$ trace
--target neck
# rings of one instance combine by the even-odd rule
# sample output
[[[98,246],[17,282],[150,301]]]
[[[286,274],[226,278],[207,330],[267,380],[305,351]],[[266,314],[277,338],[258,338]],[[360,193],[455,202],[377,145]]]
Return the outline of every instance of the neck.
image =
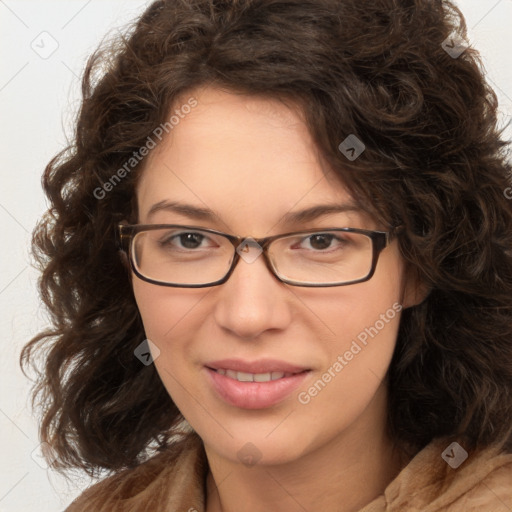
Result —
[[[325,512],[356,512],[380,495],[407,462],[406,458],[393,444],[385,433],[386,402],[384,398],[379,408],[369,407],[350,428],[324,443],[319,448],[305,453],[302,457],[279,464],[247,466],[218,456],[213,450],[205,446],[210,468],[207,478],[207,512],[261,512],[274,509],[283,512],[303,512],[307,510],[321,510]],[[382,387],[373,399],[378,401],[381,396],[387,392]]]

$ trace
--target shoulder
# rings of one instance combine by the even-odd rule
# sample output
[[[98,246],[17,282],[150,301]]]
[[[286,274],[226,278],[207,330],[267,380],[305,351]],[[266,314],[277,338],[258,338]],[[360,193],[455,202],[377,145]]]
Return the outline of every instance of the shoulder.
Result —
[[[469,512],[473,511],[500,512],[509,512],[512,508],[512,454],[503,452],[493,446],[467,452],[462,445],[446,438],[437,438],[419,451],[386,489],[384,494],[386,511],[409,510],[413,511],[426,510],[430,512]]]
[[[195,434],[190,434],[188,437],[173,444],[168,450],[160,452],[136,467],[125,469],[89,487],[67,508],[64,512],[82,512],[94,510],[96,512],[115,512],[147,510],[176,510],[188,504],[184,510],[194,507],[199,507],[204,499],[201,492],[206,470],[206,459],[201,439]]]
[[[481,477],[473,478],[474,484],[468,486],[466,493],[461,501],[461,505],[467,506],[464,510],[488,510],[494,512],[509,512],[512,508],[512,454],[501,454],[486,458],[482,457],[478,462],[478,467],[475,463],[472,468],[475,473],[482,473]]]

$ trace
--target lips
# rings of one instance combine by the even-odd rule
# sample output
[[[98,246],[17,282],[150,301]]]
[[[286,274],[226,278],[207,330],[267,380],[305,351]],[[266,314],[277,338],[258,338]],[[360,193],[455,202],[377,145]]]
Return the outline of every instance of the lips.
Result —
[[[250,362],[232,359],[209,362],[205,366],[209,382],[216,393],[221,399],[231,405],[245,409],[257,409],[269,407],[280,402],[292,393],[303,381],[311,371],[307,368],[276,360],[269,359]]]

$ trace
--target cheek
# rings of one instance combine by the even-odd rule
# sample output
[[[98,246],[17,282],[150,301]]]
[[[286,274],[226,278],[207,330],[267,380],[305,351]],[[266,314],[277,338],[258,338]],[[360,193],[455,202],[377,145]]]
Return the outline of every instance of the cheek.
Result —
[[[321,377],[320,387],[325,382],[333,388],[333,392],[344,395],[346,401],[355,403],[360,402],[358,394],[364,395],[371,394],[385,378],[395,348],[400,316],[400,305],[396,302],[375,311],[370,315],[366,315],[362,321],[352,323],[346,330],[344,336],[339,338],[330,351],[329,363]]]
[[[184,358],[188,340],[200,327],[205,314],[201,307],[201,300],[209,293],[208,289],[188,289],[157,286],[134,278],[133,287],[136,301],[143,321],[146,337],[158,346],[161,354],[156,362],[157,366],[164,364],[169,365]],[[172,357],[170,357],[170,347],[172,343]]]
[[[311,418],[320,416],[330,417],[334,424],[349,418],[357,417],[368,404],[385,378],[395,349],[402,308],[401,301],[401,263],[390,250],[379,262],[379,267],[372,279],[364,283],[333,289],[333,294],[318,296],[316,302],[312,293],[307,304],[317,312],[322,324],[329,329],[328,339],[317,340],[315,351],[324,354],[323,364],[314,381],[300,390],[297,400],[307,411]]]
[[[133,286],[135,296],[143,322],[146,337],[157,346],[160,352],[154,359],[154,363],[161,380],[169,395],[184,416],[195,425],[194,416],[195,412],[190,400],[190,393],[196,396],[196,368],[194,368],[194,356],[191,351],[194,345],[191,341],[204,322],[206,313],[204,309],[202,299],[209,293],[207,289],[193,289],[173,288],[157,286],[136,279]]]
[[[195,297],[183,293],[183,289],[154,285],[143,281],[135,277],[133,279],[133,288],[136,301],[145,326],[147,335],[153,334],[160,338],[162,334],[171,329],[176,325],[180,318],[184,317]]]
[[[353,341],[358,340],[361,346],[373,338],[380,341],[376,345],[386,347],[394,344],[398,330],[399,319],[402,308],[401,300],[402,294],[402,263],[392,250],[381,254],[375,274],[371,279],[365,282],[341,287],[325,288],[321,292],[312,288],[301,291],[302,302],[307,306],[303,318],[308,318],[309,331],[326,333],[322,338],[322,348],[333,355],[349,350]],[[365,352],[373,352],[365,349]]]
[[[348,428],[361,417],[365,418],[357,428],[372,428],[372,424],[380,421],[379,408],[385,406],[381,400],[387,372],[394,352],[400,317],[400,304],[387,301],[382,302],[383,308],[377,306],[369,310],[359,311],[358,316],[346,317],[344,322],[341,318],[333,327],[338,337],[329,344],[324,365],[307,385],[298,391],[296,398],[295,418],[301,427],[296,444],[313,447],[318,446]],[[310,436],[309,432],[316,432],[315,436]],[[385,321],[380,318],[381,314],[385,315]],[[319,429],[318,418],[322,419]],[[327,349],[324,342],[323,349]]]

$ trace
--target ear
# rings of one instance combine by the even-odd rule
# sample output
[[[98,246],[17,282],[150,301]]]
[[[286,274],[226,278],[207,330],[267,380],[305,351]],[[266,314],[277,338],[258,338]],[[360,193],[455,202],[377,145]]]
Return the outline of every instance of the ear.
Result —
[[[419,275],[418,271],[409,267],[404,273],[404,279],[402,289],[401,303],[404,309],[416,306],[423,302],[428,296],[432,288],[432,287],[425,282]]]

